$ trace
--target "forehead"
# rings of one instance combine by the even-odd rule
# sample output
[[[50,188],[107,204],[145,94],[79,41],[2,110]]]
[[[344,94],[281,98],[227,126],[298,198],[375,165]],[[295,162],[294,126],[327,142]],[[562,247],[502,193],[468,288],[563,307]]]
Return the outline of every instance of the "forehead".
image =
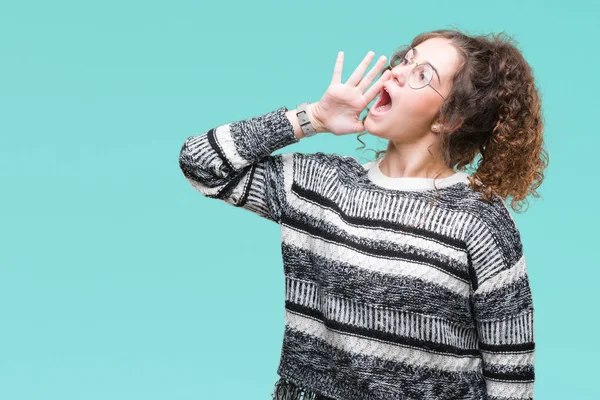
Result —
[[[459,55],[455,47],[451,44],[449,40],[444,38],[431,38],[415,46],[417,52],[416,57],[412,50],[408,51],[407,56],[414,56],[419,63],[422,63],[427,61],[437,68],[443,83],[447,81],[452,77],[458,68],[459,60]]]

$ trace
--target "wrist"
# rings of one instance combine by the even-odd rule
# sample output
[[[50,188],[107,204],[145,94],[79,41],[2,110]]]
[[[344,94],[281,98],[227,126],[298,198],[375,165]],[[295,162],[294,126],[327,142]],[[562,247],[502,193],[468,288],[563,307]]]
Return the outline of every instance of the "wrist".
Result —
[[[314,128],[317,133],[326,132],[326,130],[324,125],[320,120],[315,109],[317,105],[317,103],[309,103],[306,108],[306,113],[310,121]]]

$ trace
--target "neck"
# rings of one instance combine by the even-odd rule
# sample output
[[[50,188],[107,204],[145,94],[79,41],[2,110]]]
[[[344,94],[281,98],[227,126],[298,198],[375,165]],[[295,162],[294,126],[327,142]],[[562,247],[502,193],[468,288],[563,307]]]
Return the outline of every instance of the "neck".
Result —
[[[444,164],[440,155],[436,153],[430,154],[427,150],[426,146],[422,146],[417,143],[405,143],[398,145],[389,140],[387,150],[380,164],[380,169],[383,174],[391,178],[400,178],[407,177],[426,178],[431,179],[436,178],[441,179],[453,175],[456,171],[450,168]]]

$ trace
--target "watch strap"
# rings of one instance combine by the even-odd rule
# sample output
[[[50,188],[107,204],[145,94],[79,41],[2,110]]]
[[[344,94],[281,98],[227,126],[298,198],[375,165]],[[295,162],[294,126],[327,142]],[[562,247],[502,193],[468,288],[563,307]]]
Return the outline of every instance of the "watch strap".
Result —
[[[306,109],[309,103],[307,101],[302,103],[298,104],[296,114],[303,132],[304,137],[307,137],[315,135],[317,133],[308,116]]]

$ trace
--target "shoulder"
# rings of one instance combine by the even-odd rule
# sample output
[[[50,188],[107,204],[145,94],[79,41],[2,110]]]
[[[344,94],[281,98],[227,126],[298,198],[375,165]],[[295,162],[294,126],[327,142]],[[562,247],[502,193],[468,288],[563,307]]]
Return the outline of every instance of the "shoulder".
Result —
[[[322,190],[340,182],[357,183],[365,173],[365,168],[353,157],[330,153],[319,152],[309,153],[294,152],[294,153],[281,154],[282,168],[293,173],[293,181],[304,187],[309,187],[313,190]]]
[[[483,224],[489,226],[512,226],[516,228],[515,221],[504,200],[495,193],[490,200],[484,199],[482,193],[472,188],[468,182],[462,188],[460,195],[460,208],[472,217],[473,221],[473,228]]]
[[[505,260],[507,265],[511,265],[517,262],[523,255],[523,248],[521,235],[515,220],[503,199],[495,195],[492,201],[486,201],[482,199],[472,201],[470,205],[472,218],[468,231],[467,240],[468,246],[472,249],[483,246],[487,249],[488,255],[490,251],[498,251]]]
[[[366,169],[359,162],[358,160],[351,156],[344,156],[339,154],[318,152],[312,153],[305,153],[296,152],[283,155],[286,158],[296,166],[307,166],[309,165],[315,168],[332,171],[332,170],[350,172],[364,171]]]
[[[339,154],[319,152],[309,153],[294,152],[286,154],[288,156],[292,156],[300,160],[307,160],[323,162],[329,164],[350,163],[354,164],[359,162],[352,156],[344,156]]]
[[[483,199],[481,193],[471,189],[469,192],[472,193],[467,197],[468,201],[464,205],[470,208],[475,221],[474,227],[481,226],[486,226],[487,228],[500,233],[510,233],[514,234],[518,233],[516,222],[505,202],[501,197],[494,195],[490,201]]]

